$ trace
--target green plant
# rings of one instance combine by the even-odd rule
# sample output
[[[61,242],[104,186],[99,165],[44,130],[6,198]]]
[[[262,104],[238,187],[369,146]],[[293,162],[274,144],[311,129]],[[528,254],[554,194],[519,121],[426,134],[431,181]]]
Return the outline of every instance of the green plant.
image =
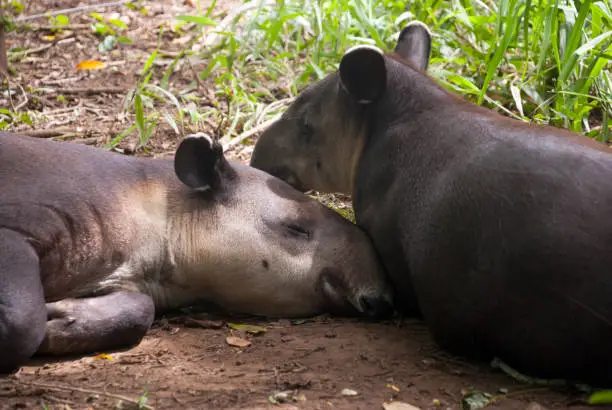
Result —
[[[92,13],[89,15],[97,21],[92,25],[92,29],[95,33],[103,38],[98,48],[100,52],[106,52],[111,50],[118,44],[129,44],[133,41],[127,37],[116,33],[120,33],[128,29],[125,23],[119,19],[106,19],[98,13]]]
[[[145,409],[149,408],[148,403],[148,387],[145,385],[144,393],[138,398],[138,406],[139,410]]]
[[[224,143],[245,131],[261,125],[280,113],[305,86],[335,70],[343,53],[354,44],[369,43],[390,51],[402,27],[407,21],[418,19],[427,24],[433,31],[432,57],[429,71],[441,84],[468,99],[521,120],[567,127],[602,141],[610,139],[609,119],[612,114],[612,79],[610,73],[612,54],[612,11],[609,2],[590,0],[419,0],[407,3],[395,0],[251,0],[243,3],[222,19],[215,12],[215,2],[202,14],[176,17],[180,25],[196,24],[197,41],[204,46],[200,55],[207,65],[199,74],[200,80],[213,87],[217,98],[228,103],[205,108],[215,116],[229,119],[222,130]],[[172,93],[172,84],[165,82],[164,88]]]
[[[70,24],[70,20],[68,16],[63,14],[59,14],[61,15],[53,16],[49,16],[48,21],[49,19],[49,24],[51,25],[53,33],[54,32],[60,32],[66,27]]]

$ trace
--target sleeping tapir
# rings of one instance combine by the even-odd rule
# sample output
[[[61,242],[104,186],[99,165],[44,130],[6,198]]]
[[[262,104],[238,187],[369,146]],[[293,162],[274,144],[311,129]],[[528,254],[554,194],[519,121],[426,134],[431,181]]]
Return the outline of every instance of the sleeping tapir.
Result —
[[[202,134],[190,135],[179,144],[174,160],[129,157],[78,144],[43,140],[0,132],[0,372],[11,372],[36,352],[50,354],[95,352],[138,343],[151,325],[156,312],[206,301],[234,312],[270,316],[306,316],[326,312],[341,314],[385,315],[391,311],[391,287],[368,238],[360,229],[328,208],[264,172],[225,159],[220,145]]]
[[[487,359],[495,356],[520,371],[540,377],[564,378],[612,387],[612,156],[609,147],[561,129],[524,123],[477,106],[445,90],[426,74],[430,51],[430,32],[422,23],[413,22],[401,31],[394,53],[385,54],[372,47],[360,46],[348,51],[341,60],[338,71],[305,89],[277,122],[260,136],[250,164],[285,180],[297,188],[331,192],[337,191],[352,195],[357,223],[369,233],[406,311],[423,316],[438,344],[458,354]]]

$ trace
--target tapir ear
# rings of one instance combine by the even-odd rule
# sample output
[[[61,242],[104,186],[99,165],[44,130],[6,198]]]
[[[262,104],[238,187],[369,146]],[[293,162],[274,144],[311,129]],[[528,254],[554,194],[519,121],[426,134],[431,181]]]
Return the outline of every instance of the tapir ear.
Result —
[[[365,45],[361,45],[349,49],[342,58],[339,67],[339,72],[341,84],[347,93],[355,98],[359,103],[366,104],[370,103],[378,99],[383,93],[386,87],[387,74],[384,57],[382,51],[376,47]]]
[[[223,159],[223,150],[220,144],[204,133],[197,133],[186,136],[179,145],[175,154],[174,165],[174,169],[177,176],[181,182],[190,187],[199,190],[205,190],[216,187],[219,181],[218,163]]]
[[[429,62],[431,47],[431,34],[428,27],[423,23],[419,21],[411,21],[401,32],[398,41],[394,51],[403,58],[409,61],[418,68],[422,70],[426,70],[428,66]]]

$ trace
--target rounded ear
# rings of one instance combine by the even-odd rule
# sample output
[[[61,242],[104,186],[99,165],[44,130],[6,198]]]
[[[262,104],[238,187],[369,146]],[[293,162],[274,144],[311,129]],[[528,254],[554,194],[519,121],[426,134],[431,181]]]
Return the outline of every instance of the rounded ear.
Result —
[[[341,84],[347,93],[356,99],[358,103],[367,104],[377,100],[383,93],[386,87],[387,74],[384,57],[381,50],[373,46],[361,45],[352,48],[345,53],[341,60],[339,68],[339,72]]]
[[[431,48],[431,34],[429,28],[423,23],[419,21],[412,21],[400,32],[399,39],[394,51],[403,58],[411,62],[414,66],[423,71],[427,69],[429,61]]]
[[[179,180],[186,185],[197,190],[205,190],[215,188],[219,182],[218,162],[223,158],[223,150],[221,146],[218,142],[214,142],[209,136],[203,133],[197,133],[186,136],[179,145],[176,151],[174,161],[174,170]]]

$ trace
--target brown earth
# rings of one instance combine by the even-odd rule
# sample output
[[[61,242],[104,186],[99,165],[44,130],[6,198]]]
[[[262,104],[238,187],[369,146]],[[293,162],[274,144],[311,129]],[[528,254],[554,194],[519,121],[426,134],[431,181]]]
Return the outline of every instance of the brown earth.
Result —
[[[139,346],[119,352],[102,352],[109,356],[86,356],[55,361],[48,358],[38,358],[14,375],[0,380],[0,409],[37,408],[77,409],[134,408],[139,397],[147,392],[149,406],[160,409],[207,408],[255,409],[276,408],[323,409],[381,409],[383,402],[398,400],[423,408],[460,409],[463,396],[473,390],[488,393],[497,398],[491,407],[503,409],[548,408],[584,408],[584,396],[527,386],[484,364],[470,364],[451,357],[436,349],[423,325],[416,321],[371,323],[354,319],[321,317],[305,321],[247,321],[266,327],[267,333],[255,336],[231,329],[225,323],[234,320],[244,324],[246,319],[210,316],[192,313],[160,319]],[[156,47],[158,28],[180,13],[194,13],[192,2],[164,1],[146,3],[147,16],[121,8],[121,15],[130,17],[129,37],[137,40],[108,54],[101,54],[96,50],[100,40],[90,32],[88,15],[70,15],[72,25],[59,36],[50,39],[46,19],[30,21],[31,28],[8,34],[9,47],[22,47],[31,52],[11,65],[16,70],[10,79],[10,88],[16,91],[9,102],[5,94],[6,84],[0,92],[0,106],[12,105],[37,111],[33,127],[18,123],[11,130],[25,132],[54,130],[84,144],[102,145],[134,122],[122,112],[121,105],[128,90],[135,85],[145,60]],[[179,138],[169,127],[159,126],[151,140],[149,154],[139,151],[138,155],[165,155],[172,152]],[[26,1],[26,15],[71,7],[87,3],[74,0]],[[100,59],[109,65],[109,69],[87,72],[76,71],[75,66],[84,59]],[[169,34],[164,37],[164,49],[169,52],[181,50],[182,44],[180,37]],[[185,68],[178,71],[173,80],[175,85],[194,81],[194,70]],[[250,340],[251,345],[241,348],[230,346],[225,339],[232,334]],[[235,158],[248,161],[249,148],[241,146],[228,154]],[[282,391],[289,403],[272,405],[270,397]],[[136,140],[134,136],[121,142],[120,147],[130,149]],[[200,127],[213,134],[215,125],[208,123]],[[342,389],[357,391],[355,396],[341,395]],[[201,95],[211,94],[204,84],[199,84]],[[220,1],[218,7],[231,7],[231,1]],[[117,12],[117,7],[106,9],[106,13]],[[45,91],[32,94],[30,87]],[[159,62],[162,66],[172,59],[168,58]]]

